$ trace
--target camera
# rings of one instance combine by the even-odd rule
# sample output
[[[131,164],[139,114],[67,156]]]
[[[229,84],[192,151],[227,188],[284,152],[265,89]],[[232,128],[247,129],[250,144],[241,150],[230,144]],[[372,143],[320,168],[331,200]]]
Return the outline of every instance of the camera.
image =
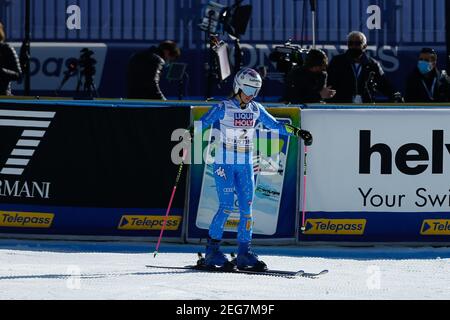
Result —
[[[273,52],[269,56],[270,60],[276,63],[277,71],[287,74],[292,68],[298,65],[303,65],[303,54],[307,52],[307,49],[304,49],[297,45],[292,44],[292,40],[290,38],[284,45],[275,47]]]
[[[83,48],[80,52],[79,64],[81,68],[81,74],[85,76],[86,78],[95,76],[96,70],[95,65],[97,62],[93,57],[94,53],[93,51],[87,48]]]
[[[93,97],[93,96],[98,97],[97,91],[95,87],[94,81],[94,77],[96,73],[95,63],[96,65],[97,61],[93,58],[94,52],[87,48],[83,48],[80,52],[80,57],[78,61],[78,64],[80,68],[80,72],[81,76],[78,83],[77,88],[77,93],[80,91],[82,83],[81,84],[83,76],[85,80],[83,90],[86,95]]]

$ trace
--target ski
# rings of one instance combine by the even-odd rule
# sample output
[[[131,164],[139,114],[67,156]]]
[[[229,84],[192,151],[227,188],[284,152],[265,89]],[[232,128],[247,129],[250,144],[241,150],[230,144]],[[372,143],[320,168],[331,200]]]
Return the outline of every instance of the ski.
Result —
[[[329,270],[322,270],[321,272],[317,273],[308,273],[302,270],[296,271],[297,272],[292,271],[276,270],[266,270],[280,275],[286,275],[288,276],[299,277],[316,278],[329,272],[327,271]],[[230,255],[231,255],[232,263],[236,264],[236,255],[233,251]],[[198,263],[202,261],[203,257],[201,253],[198,253],[199,258],[200,258]],[[258,271],[261,272],[265,272],[263,271]]]
[[[243,274],[254,275],[261,275],[278,277],[289,278],[297,278],[302,277],[314,279],[318,277],[328,273],[328,270],[323,270],[318,273],[312,273],[306,272],[302,270],[296,271],[291,271],[270,269],[262,271],[249,269],[245,270],[233,269],[227,269],[215,267],[210,267],[203,264],[203,258],[200,258],[196,265],[178,266],[164,266],[146,265],[147,268],[162,269],[185,270],[189,270],[197,272],[229,273]]]
[[[241,274],[262,275],[289,278],[295,278],[303,275],[303,271],[296,272],[290,271],[274,270],[260,271],[248,270],[244,270],[234,269],[230,270],[219,268],[206,268],[202,266],[192,265],[185,266],[181,267],[169,266],[162,266],[146,265],[147,268],[164,269],[184,270],[188,270],[196,272],[217,273],[230,273]]]

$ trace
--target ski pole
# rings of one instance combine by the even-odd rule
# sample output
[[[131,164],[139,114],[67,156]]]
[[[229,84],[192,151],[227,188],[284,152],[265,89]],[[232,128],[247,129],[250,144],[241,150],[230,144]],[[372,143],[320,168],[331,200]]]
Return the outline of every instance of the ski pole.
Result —
[[[173,188],[172,192],[168,206],[164,220],[162,228],[160,232],[159,238],[154,253],[154,258],[156,258],[161,241],[164,230],[166,226],[167,221],[170,210],[174,197],[177,187],[179,181],[181,176],[182,170],[187,153],[187,149],[183,149],[183,154],[182,161],[179,166],[177,175],[174,187]]]
[[[308,148],[305,144],[304,149],[304,164],[303,183],[303,192],[302,211],[302,224],[301,231],[304,233],[306,229],[305,224],[306,204],[306,188],[307,168],[307,156]]]

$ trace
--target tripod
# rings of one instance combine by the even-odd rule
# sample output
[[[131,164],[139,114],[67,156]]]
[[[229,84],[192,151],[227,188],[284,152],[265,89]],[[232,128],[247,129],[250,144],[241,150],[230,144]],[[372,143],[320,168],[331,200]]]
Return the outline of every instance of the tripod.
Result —
[[[83,88],[84,96],[91,97],[91,98],[98,97],[98,93],[92,75],[84,75],[85,79],[84,87]],[[80,90],[82,80],[82,76],[81,76],[77,85],[77,91],[76,89],[77,95],[79,92],[79,88]]]

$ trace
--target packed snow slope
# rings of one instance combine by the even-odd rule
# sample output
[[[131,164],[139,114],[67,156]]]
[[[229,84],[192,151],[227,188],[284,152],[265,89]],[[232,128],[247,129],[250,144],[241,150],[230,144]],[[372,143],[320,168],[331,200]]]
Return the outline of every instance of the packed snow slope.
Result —
[[[308,272],[317,272],[328,268],[329,273],[316,279],[302,278],[288,279],[262,275],[252,275],[221,273],[206,273],[187,270],[178,270],[147,268],[146,265],[169,266],[180,266],[196,264],[196,252],[203,250],[203,246],[176,244],[162,244],[157,257],[153,258],[155,243],[74,242],[66,241],[0,240],[0,299],[77,299],[111,299],[182,300],[186,299],[273,300],[362,299],[450,299],[450,248],[420,247],[416,248],[379,246],[373,247],[279,247],[268,247],[258,246],[254,249],[270,268],[288,270],[304,270]],[[229,254],[237,249],[232,246],[225,246],[224,251]]]

